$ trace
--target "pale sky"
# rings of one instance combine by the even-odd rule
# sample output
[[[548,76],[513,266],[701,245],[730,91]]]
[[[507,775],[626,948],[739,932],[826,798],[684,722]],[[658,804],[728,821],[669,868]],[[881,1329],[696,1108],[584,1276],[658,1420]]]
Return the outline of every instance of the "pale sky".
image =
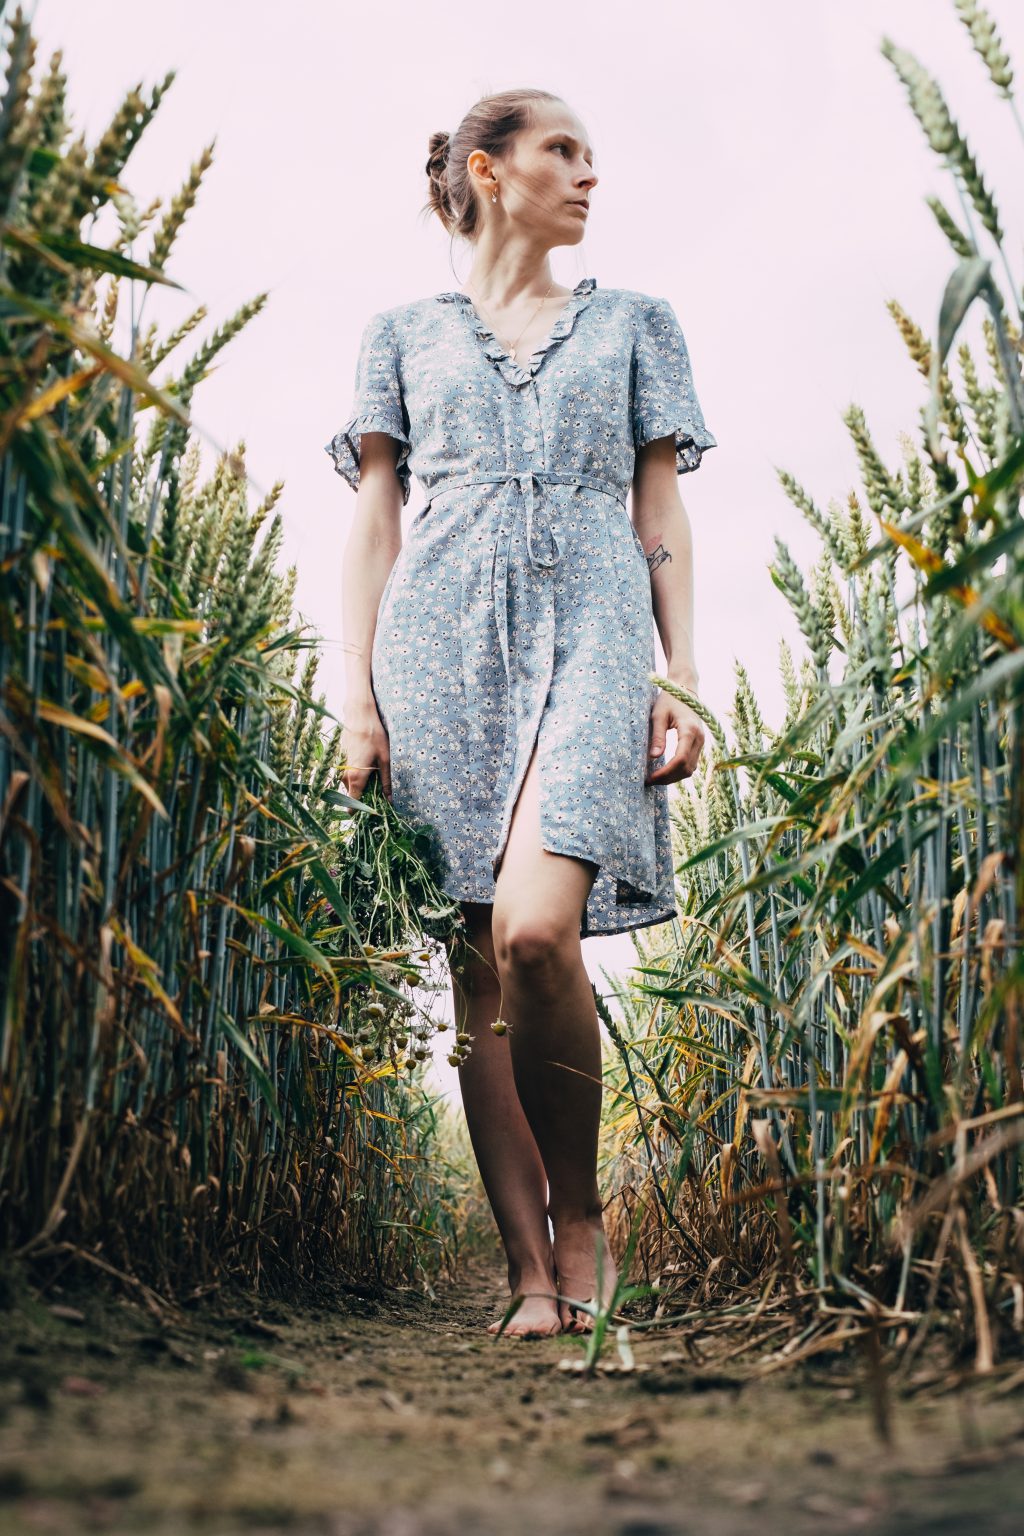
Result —
[[[791,471],[822,507],[856,487],[856,460],[841,412],[860,403],[883,456],[899,464],[898,432],[915,432],[925,391],[884,306],[893,297],[932,335],[952,256],[923,198],[935,192],[957,212],[953,183],[930,151],[878,43],[887,33],[937,77],[1000,205],[1017,282],[1022,276],[1020,187],[1023,146],[949,0],[716,0],[634,0],[627,9],[520,0],[515,9],[451,0],[441,7],[394,0],[392,4],[187,0],[165,7],[123,0],[40,0],[33,15],[42,63],[61,46],[75,125],[94,142],[129,85],[151,86],[173,67],[178,76],[129,163],[126,178],[141,205],[174,194],[202,147],[216,136],[215,159],[169,266],[188,294],[152,294],[146,316],[176,322],[200,301],[210,309],[207,331],[266,288],[269,306],[227,349],[196,395],[193,415],[212,443],[229,447],[244,437],[255,493],[284,478],[285,560],[298,564],[298,606],[323,637],[322,687],[341,712],[340,556],[356,500],[322,449],[349,414],[359,335],[371,313],[465,282],[472,253],[450,243],[437,218],[422,218],[428,134],[455,126],[480,94],[530,83],[563,96],[587,125],[599,178],[583,243],[552,253],[555,277],[571,287],[583,276],[670,299],[687,338],[698,396],[718,445],[679,486],[695,535],[695,639],[702,698],[722,720],[732,703],[735,657],[745,663],[768,722],[779,719],[778,638],[800,644],[793,619],[767,572],[777,533],[805,566],[818,556],[818,543],[777,482],[776,466]],[[1024,7],[997,0],[989,7],[1018,70],[1024,70]],[[583,944],[590,974],[631,964],[635,953],[628,935]],[[406,522],[420,504],[414,484]]]

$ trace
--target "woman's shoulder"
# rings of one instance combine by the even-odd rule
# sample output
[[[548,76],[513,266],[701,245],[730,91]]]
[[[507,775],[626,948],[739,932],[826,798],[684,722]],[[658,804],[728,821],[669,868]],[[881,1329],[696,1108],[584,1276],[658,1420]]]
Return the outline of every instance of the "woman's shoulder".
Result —
[[[451,292],[442,292],[427,295],[402,302],[380,311],[380,317],[389,324],[400,326],[404,323],[414,322],[431,316],[443,301],[450,300],[458,295]]]
[[[439,295],[434,295],[403,302],[377,310],[368,316],[366,323],[367,330],[396,336],[404,330],[428,317],[436,306]]]
[[[643,291],[623,287],[602,289],[597,287],[593,297],[603,296],[603,301],[610,306],[615,306],[629,311],[638,316],[659,311],[670,302],[666,299]]]

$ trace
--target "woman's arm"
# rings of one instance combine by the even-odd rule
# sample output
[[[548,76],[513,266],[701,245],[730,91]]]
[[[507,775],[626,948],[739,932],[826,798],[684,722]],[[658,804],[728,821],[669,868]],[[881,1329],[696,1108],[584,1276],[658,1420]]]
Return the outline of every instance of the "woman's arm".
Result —
[[[360,470],[355,515],[344,550],[342,574],[343,639],[346,673],[346,694],[343,714],[347,793],[358,799],[374,766],[379,770],[385,796],[391,797],[389,742],[379,716],[371,685],[371,655],[378,605],[389,575],[401,549],[402,486],[396,471],[399,443],[385,432],[364,432],[360,442]]]
[[[668,437],[655,440],[637,452],[632,492],[633,522],[648,559],[651,575],[653,611],[665,655],[668,677],[696,693],[698,683],[693,644],[693,586],[692,537],[689,519],[681,500],[675,466],[674,438]]]
[[[699,691],[693,640],[693,570],[691,525],[679,493],[674,438],[670,436],[653,440],[637,452],[631,494],[633,523],[646,555],[651,573],[652,607],[666,660],[666,676],[695,694]],[[658,695],[651,713],[649,756],[658,756],[665,748],[666,731],[673,728],[678,734],[673,758],[648,776],[645,783],[670,783],[693,774],[704,743],[704,728],[698,716],[684,704],[662,691]]]

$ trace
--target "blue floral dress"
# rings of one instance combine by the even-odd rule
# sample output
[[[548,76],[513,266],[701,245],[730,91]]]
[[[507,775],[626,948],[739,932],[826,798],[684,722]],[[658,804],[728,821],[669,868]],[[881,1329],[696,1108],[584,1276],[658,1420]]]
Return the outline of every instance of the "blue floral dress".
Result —
[[[434,826],[445,865],[443,886],[451,899],[490,902],[516,799],[535,746],[538,756],[542,846],[600,866],[581,920],[581,936],[615,933],[663,922],[677,915],[667,786],[643,784],[647,772],[667,759],[647,757],[655,655],[650,569],[626,508],[637,449],[655,438],[674,436],[678,473],[693,471],[716,440],[704,425],[683,333],[669,301],[626,289],[600,289],[589,276],[578,283],[545,341],[528,360],[514,360],[462,291],[447,291],[374,314],[362,334],[351,417],[326,446],[339,473],[357,489],[361,433],[384,432],[399,441],[398,471],[406,503],[413,474],[424,494],[380,598],[371,658],[371,684],[390,746],[393,806],[407,818]]]

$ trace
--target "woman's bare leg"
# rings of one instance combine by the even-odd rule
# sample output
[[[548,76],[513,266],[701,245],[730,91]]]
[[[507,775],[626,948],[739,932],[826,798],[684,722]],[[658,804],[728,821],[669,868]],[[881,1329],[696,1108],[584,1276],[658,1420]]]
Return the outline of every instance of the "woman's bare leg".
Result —
[[[463,902],[467,942],[450,951],[456,1024],[473,1036],[469,1057],[459,1068],[461,1092],[471,1142],[506,1253],[510,1291],[530,1293],[504,1331],[508,1334],[557,1334],[562,1328],[554,1297],[555,1281],[552,1250],[548,1227],[545,1168],[516,1091],[507,1037],[496,1036],[489,1026],[502,1012],[491,932],[491,905]],[[500,1322],[494,1321],[487,1331],[496,1332]]]
[[[587,1301],[597,1296],[597,1252],[600,1247],[603,1266],[602,1301],[607,1300],[614,1285],[614,1260],[604,1231],[596,1168],[602,1085],[600,1030],[590,984],[582,959],[579,921],[598,868],[592,862],[546,851],[541,845],[537,759],[534,753],[518,799],[497,880],[492,915],[492,936],[509,1029],[508,1040],[518,1098],[542,1158],[549,1186],[548,1208],[554,1230],[554,1257],[559,1293]],[[559,1311],[566,1330],[591,1326],[583,1313],[576,1324],[565,1302]]]

